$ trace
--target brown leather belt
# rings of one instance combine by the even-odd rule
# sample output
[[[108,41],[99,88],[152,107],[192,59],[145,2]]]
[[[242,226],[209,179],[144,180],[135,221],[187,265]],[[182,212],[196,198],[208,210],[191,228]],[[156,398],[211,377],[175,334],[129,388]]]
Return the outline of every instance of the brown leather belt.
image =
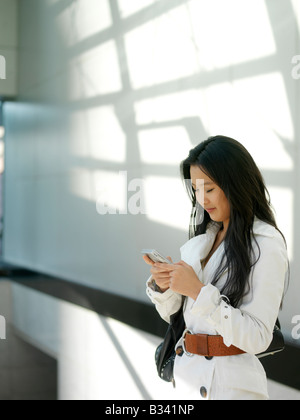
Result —
[[[214,336],[202,334],[193,334],[186,332],[183,338],[184,342],[185,351],[188,353],[199,355],[207,357],[216,357],[237,355],[244,354],[245,352],[234,346],[227,347],[224,343],[222,336],[216,335]]]

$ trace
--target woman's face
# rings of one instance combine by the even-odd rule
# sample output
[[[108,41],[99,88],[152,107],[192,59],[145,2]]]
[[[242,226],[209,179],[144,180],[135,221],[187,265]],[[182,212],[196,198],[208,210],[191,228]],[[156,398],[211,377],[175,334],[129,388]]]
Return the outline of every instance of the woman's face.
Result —
[[[197,166],[190,166],[190,172],[193,189],[194,189],[198,203],[208,212],[212,220],[218,222],[223,222],[224,226],[228,227],[230,216],[230,205],[222,189],[211,179]]]

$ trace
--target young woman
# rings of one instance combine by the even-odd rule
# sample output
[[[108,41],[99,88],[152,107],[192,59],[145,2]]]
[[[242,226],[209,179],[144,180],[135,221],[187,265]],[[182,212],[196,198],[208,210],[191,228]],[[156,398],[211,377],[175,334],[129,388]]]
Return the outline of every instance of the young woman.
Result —
[[[288,268],[288,259],[284,237],[278,229],[271,209],[269,195],[260,172],[250,154],[239,142],[227,137],[218,136],[210,138],[192,149],[181,165],[181,172],[193,205],[190,228],[190,239],[181,249],[181,261],[172,265],[152,262],[149,258],[144,257],[146,263],[150,265],[152,277],[147,281],[147,293],[162,318],[168,322],[171,315],[180,309],[183,295],[185,298],[184,315],[187,331],[177,344],[174,371],[176,387],[179,399],[240,400],[268,400],[266,373],[256,355],[266,350],[272,341],[274,327],[282,302]]]

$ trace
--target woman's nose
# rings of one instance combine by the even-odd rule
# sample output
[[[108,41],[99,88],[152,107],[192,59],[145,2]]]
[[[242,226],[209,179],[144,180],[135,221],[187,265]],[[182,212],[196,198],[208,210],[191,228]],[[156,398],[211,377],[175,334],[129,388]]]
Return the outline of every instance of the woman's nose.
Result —
[[[203,207],[207,208],[209,204],[210,201],[204,196],[204,198],[203,203],[204,203]]]
[[[209,201],[205,195],[204,192],[198,192],[196,197],[198,202],[202,207],[206,207],[209,202]]]

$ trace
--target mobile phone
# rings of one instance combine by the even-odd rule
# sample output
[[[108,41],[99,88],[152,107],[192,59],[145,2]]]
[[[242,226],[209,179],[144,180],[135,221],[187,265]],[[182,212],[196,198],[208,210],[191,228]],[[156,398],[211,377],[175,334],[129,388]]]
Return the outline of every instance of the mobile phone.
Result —
[[[141,251],[143,255],[147,255],[153,262],[165,263],[172,264],[169,260],[154,249],[144,249]]]

